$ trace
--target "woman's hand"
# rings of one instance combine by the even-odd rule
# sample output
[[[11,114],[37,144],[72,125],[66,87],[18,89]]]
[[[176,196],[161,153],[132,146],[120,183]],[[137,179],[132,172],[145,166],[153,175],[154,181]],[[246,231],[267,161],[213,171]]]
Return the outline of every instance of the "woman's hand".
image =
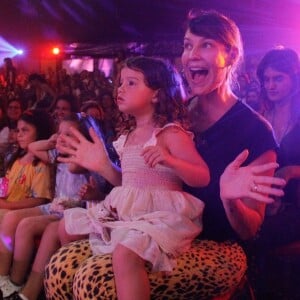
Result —
[[[262,165],[240,167],[244,163],[248,156],[248,150],[245,150],[237,156],[235,160],[227,166],[220,179],[220,195],[222,200],[231,200],[235,199],[248,198],[267,203],[272,203],[273,201],[272,196],[280,197],[284,194],[282,189],[286,183],[285,179],[271,176],[262,176],[261,174],[269,170],[276,169],[279,165],[276,163],[269,163]]]

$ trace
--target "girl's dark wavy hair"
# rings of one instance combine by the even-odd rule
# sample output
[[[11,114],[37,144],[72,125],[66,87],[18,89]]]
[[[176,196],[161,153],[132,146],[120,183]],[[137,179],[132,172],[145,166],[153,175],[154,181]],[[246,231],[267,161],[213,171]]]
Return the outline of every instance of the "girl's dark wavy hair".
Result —
[[[299,108],[300,104],[300,62],[298,54],[293,50],[288,48],[280,47],[271,50],[267,52],[260,62],[257,68],[257,76],[259,80],[261,87],[261,97],[263,104],[264,110],[271,110],[273,107],[273,102],[268,99],[266,91],[264,85],[264,76],[265,70],[269,67],[277,71],[287,74],[291,79],[293,83],[293,90],[291,91],[292,103],[292,114],[297,114],[297,118],[300,114]]]
[[[135,71],[141,72],[144,76],[146,86],[153,90],[157,91],[157,101],[154,105],[154,111],[153,120],[155,124],[160,127],[168,123],[173,122],[178,123],[185,128],[189,127],[186,109],[183,100],[184,93],[181,78],[173,66],[168,62],[159,58],[155,58],[142,56],[134,57],[126,59],[120,69],[126,67]],[[136,126],[134,117],[121,114],[117,126],[120,134],[127,132]],[[120,80],[120,73],[118,76],[118,80]],[[115,95],[117,94],[117,90],[115,90]]]
[[[54,123],[52,118],[50,114],[43,110],[37,109],[29,109],[31,110],[26,110],[21,116],[19,120],[21,120],[35,127],[37,132],[37,136],[36,140],[41,140],[48,139],[54,132]],[[16,151],[11,157],[7,163],[7,169],[10,169],[15,161],[19,158],[23,157],[27,152],[27,151],[19,147]],[[40,160],[36,157],[33,162],[33,166],[37,165]]]

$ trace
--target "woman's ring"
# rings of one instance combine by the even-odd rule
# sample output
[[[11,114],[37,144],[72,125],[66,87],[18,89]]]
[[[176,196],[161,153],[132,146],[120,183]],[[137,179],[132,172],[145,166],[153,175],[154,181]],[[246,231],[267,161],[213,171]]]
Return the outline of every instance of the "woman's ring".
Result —
[[[258,192],[258,185],[254,183],[252,187],[252,191],[254,192]]]

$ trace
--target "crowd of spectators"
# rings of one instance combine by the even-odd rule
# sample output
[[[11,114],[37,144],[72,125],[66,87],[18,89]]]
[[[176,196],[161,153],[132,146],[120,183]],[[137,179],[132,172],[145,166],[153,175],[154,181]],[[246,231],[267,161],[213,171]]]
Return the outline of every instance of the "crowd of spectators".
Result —
[[[14,67],[11,59],[6,59],[4,67],[0,72],[0,177],[4,177],[6,170],[6,163],[14,152],[16,148],[16,134],[17,122],[23,112],[29,109],[43,109],[52,115],[55,124],[59,124],[64,117],[64,112],[67,110],[71,112],[83,112],[99,120],[105,132],[106,141],[109,145],[116,137],[116,127],[118,115],[117,107],[114,101],[114,78],[108,77],[100,70],[96,70],[92,72],[85,70],[79,73],[69,74],[65,69],[61,69],[56,72],[49,68],[46,74],[34,73],[30,74],[18,73],[18,70]],[[239,99],[248,105],[254,110],[262,114],[265,110],[265,103],[262,98],[264,86],[264,78],[256,78],[256,72],[250,72],[244,71],[239,73],[234,84],[234,92]],[[269,122],[274,128],[274,124],[265,116]],[[286,127],[285,135],[288,132]]]
[[[100,120],[105,131],[109,141],[113,141],[115,133],[114,129],[115,115],[117,118],[117,109],[113,97],[113,83],[111,78],[105,76],[103,72],[99,70],[90,73],[86,70],[70,75],[65,69],[61,69],[56,72],[49,67],[45,74],[37,73],[27,74],[23,72],[19,72],[13,65],[12,59],[5,58],[3,67],[0,70],[0,167],[0,176],[4,176],[5,170],[2,163],[13,150],[16,139],[16,131],[17,121],[23,112],[29,109],[42,109],[48,111],[53,117],[56,124],[60,123],[57,119],[64,109],[70,109],[64,106],[60,100],[66,100],[72,112],[89,111]],[[7,69],[8,67],[14,71],[12,73]]]

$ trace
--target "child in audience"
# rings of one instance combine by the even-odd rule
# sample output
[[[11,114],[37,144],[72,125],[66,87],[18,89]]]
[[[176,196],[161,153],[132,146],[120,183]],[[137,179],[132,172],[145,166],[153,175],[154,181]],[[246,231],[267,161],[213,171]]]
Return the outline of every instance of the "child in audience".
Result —
[[[41,236],[49,223],[57,221],[62,217],[64,208],[78,206],[82,204],[79,192],[82,185],[87,184],[89,173],[73,164],[60,163],[56,163],[56,159],[58,155],[64,155],[55,149],[55,145],[63,143],[60,137],[62,134],[69,135],[69,130],[71,126],[77,128],[87,136],[87,129],[77,114],[73,114],[64,119],[60,124],[58,133],[53,135],[48,140],[41,140],[30,144],[29,149],[34,155],[46,163],[56,164],[55,192],[55,198],[51,203],[31,208],[18,210],[10,213],[5,216],[1,230],[0,253],[0,287],[4,297],[9,297],[20,290],[25,279],[31,262],[30,258],[32,256],[36,246],[35,239]],[[33,267],[28,280],[30,293],[36,291],[36,295],[28,295],[29,299],[37,299],[42,286],[43,273],[35,273],[35,264],[39,264],[40,260],[34,262]],[[60,245],[56,243],[52,243],[51,239],[46,240],[42,239],[41,246],[47,257],[51,255]],[[87,192],[84,188],[80,193],[82,195]],[[83,174],[78,174],[78,172],[83,172]],[[22,295],[23,299],[27,295]]]
[[[62,146],[72,157],[60,158],[64,161],[72,161],[101,174],[104,168],[107,179],[116,186],[106,198],[95,207],[87,210],[76,208],[64,211],[66,230],[69,234],[90,234],[90,243],[94,254],[112,253],[114,274],[117,290],[118,299],[150,299],[150,287],[144,263],[150,262],[153,271],[171,271],[174,266],[174,258],[189,248],[192,241],[202,230],[201,221],[203,203],[198,199],[182,191],[182,182],[195,186],[206,186],[209,181],[209,172],[205,163],[197,152],[193,140],[193,135],[187,131],[184,107],[180,91],[181,83],[173,68],[162,60],[144,57],[128,59],[121,70],[117,101],[120,111],[131,116],[127,126],[114,144],[120,156],[122,172],[111,164],[100,140],[94,136],[94,144],[88,143],[80,133],[76,132],[76,139],[65,137],[71,147]]]
[[[50,172],[48,167],[36,157],[32,153],[27,150],[30,143],[39,140],[49,138],[53,131],[53,123],[51,117],[46,112],[37,110],[28,110],[22,114],[17,124],[17,148],[10,158],[7,165],[8,170],[5,177],[2,181],[7,183],[7,192],[5,191],[5,186],[2,186],[2,196],[0,199],[0,224],[3,217],[9,210],[13,210],[31,207],[43,204],[51,199],[50,178]]]

